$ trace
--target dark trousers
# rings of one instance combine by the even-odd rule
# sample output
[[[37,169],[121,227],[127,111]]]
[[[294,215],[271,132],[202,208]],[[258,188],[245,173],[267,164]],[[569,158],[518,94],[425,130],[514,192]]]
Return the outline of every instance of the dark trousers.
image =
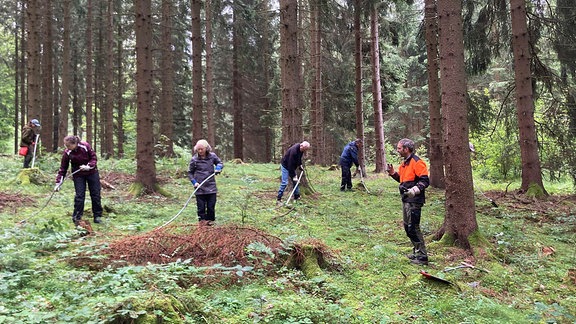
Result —
[[[94,217],[101,217],[103,210],[101,203],[101,186],[98,172],[87,176],[77,176],[73,178],[75,190],[73,220],[74,221],[80,220],[83,214],[86,188],[88,186],[92,203],[92,211]]]
[[[29,168],[31,167],[31,163],[33,159],[33,151],[34,147],[33,145],[29,145],[27,154],[24,157],[23,168]]]
[[[348,189],[352,189],[352,182],[351,169],[352,165],[342,164],[341,163],[342,176],[341,185],[341,189],[345,189],[347,187]]]
[[[404,227],[406,234],[410,239],[413,246],[413,251],[414,255],[418,258],[427,258],[427,253],[423,235],[420,229],[421,209],[423,205],[419,203],[415,203],[403,202],[403,219]]]
[[[196,195],[197,208],[198,220],[201,221],[215,221],[215,207],[217,199],[217,193],[211,194]]]

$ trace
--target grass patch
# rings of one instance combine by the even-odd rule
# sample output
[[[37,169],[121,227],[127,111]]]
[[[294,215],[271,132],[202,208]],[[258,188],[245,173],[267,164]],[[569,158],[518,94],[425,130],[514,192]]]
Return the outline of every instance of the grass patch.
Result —
[[[425,270],[452,282],[455,286],[438,285],[423,279],[419,272],[420,268],[410,264],[405,256],[412,249],[402,227],[400,198],[394,181],[383,175],[369,174],[363,179],[371,194],[358,187],[352,192],[339,192],[340,171],[314,166],[307,167],[307,175],[316,193],[284,207],[277,207],[275,201],[280,172],[277,164],[225,164],[224,172],[217,177],[219,192],[216,210],[216,226],[238,226],[257,229],[282,240],[289,260],[289,247],[300,242],[316,242],[314,246],[333,255],[330,266],[322,266],[305,275],[301,268],[288,262],[271,263],[269,247],[261,243],[249,244],[245,251],[246,265],[224,264],[199,265],[190,260],[180,259],[166,264],[112,265],[92,271],[90,266],[75,267],[69,260],[89,255],[97,260],[111,243],[133,236],[147,234],[170,219],[182,209],[193,189],[186,177],[187,157],[161,160],[157,166],[160,187],[167,193],[135,197],[128,192],[134,180],[135,162],[107,160],[99,163],[101,177],[116,188],[103,190],[104,223],[92,225],[95,233],[87,236],[73,228],[71,220],[74,193],[72,181],[65,183],[43,211],[37,212],[49,200],[59,159],[51,156],[38,160],[38,183],[23,184],[14,180],[20,171],[21,160],[2,157],[0,219],[0,322],[74,322],[95,323],[134,320],[178,322],[239,323],[462,323],[573,323],[576,319],[576,213],[574,196],[566,195],[566,186],[546,184],[550,198],[530,202],[505,190],[508,184],[477,183],[476,206],[479,228],[473,256],[429,240],[444,221],[444,193],[439,190],[429,189],[421,225],[427,239],[431,263]],[[171,225],[184,229],[198,222],[193,198],[189,205]],[[466,268],[446,272],[442,270],[460,265],[464,260],[490,272]],[[90,199],[87,195],[85,218],[90,219]],[[499,207],[495,208],[486,197],[496,199]],[[17,223],[29,218],[23,226]]]

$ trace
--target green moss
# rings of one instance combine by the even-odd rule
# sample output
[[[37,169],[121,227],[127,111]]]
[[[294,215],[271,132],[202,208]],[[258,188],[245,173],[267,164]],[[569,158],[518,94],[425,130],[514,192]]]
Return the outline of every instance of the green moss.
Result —
[[[546,193],[543,187],[535,183],[531,183],[528,187],[527,191],[526,192],[526,196],[533,198],[542,198],[546,196]]]
[[[317,256],[314,246],[307,245],[302,247],[302,251],[304,255],[304,258],[301,265],[302,272],[304,273],[307,278],[313,278],[323,273],[319,265]]]

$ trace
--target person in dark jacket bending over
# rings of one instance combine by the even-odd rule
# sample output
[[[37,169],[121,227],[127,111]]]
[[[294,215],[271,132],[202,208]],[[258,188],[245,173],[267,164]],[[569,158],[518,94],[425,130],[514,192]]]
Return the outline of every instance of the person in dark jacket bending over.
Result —
[[[197,214],[199,222],[203,225],[212,225],[215,220],[215,207],[217,199],[217,189],[214,175],[220,174],[223,168],[223,164],[219,157],[213,152],[211,147],[206,140],[199,140],[194,147],[194,154],[189,164],[188,175],[189,179],[196,189]]]
[[[288,149],[285,153],[281,161],[281,182],[278,193],[277,198],[277,203],[281,205],[281,200],[284,192],[288,184],[290,178],[294,187],[298,181],[298,178],[296,174],[296,169],[299,168],[303,171],[302,160],[303,155],[310,147],[309,142],[303,140],[303,142],[295,144]],[[298,186],[294,191],[294,200],[298,200],[300,197],[300,192]]]
[[[31,119],[28,124],[24,126],[22,130],[21,137],[20,147],[27,147],[26,155],[25,153],[24,157],[23,168],[30,168],[30,164],[33,158],[34,150],[36,143],[36,138],[40,131],[41,127],[40,122],[36,119]]]
[[[75,191],[74,208],[72,220],[77,226],[83,215],[84,209],[86,186],[88,186],[91,198],[94,223],[101,223],[101,219],[103,211],[101,203],[101,187],[98,169],[97,168],[97,158],[96,153],[91,147],[89,143],[82,141],[77,136],[69,135],[64,138],[64,144],[66,148],[62,154],[61,163],[56,179],[56,185],[53,191],[58,191],[65,178],[69,165],[72,166],[73,179]]]
[[[388,174],[400,184],[399,189],[402,196],[403,208],[403,222],[405,231],[413,245],[413,253],[407,256],[413,264],[428,265],[428,257],[423,236],[420,229],[421,208],[425,202],[425,188],[429,186],[429,179],[427,167],[424,161],[414,154],[414,142],[409,139],[401,139],[397,145],[397,151],[404,160],[396,173],[392,164],[388,164]]]
[[[358,156],[358,151],[361,147],[362,143],[362,139],[357,139],[351,142],[346,145],[340,157],[339,163],[341,167],[342,173],[342,177],[340,189],[341,191],[345,191],[346,187],[350,190],[352,190],[352,178],[351,169],[353,163],[357,168],[356,172],[362,171],[358,170],[359,165]]]

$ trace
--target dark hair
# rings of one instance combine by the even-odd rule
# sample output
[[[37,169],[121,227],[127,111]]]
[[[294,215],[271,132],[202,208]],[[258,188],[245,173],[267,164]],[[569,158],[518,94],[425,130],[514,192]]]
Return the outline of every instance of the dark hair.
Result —
[[[415,142],[407,138],[406,138],[399,140],[399,144],[403,146],[401,147],[407,148],[411,153],[414,152]]]
[[[64,138],[64,143],[77,144],[80,142],[80,138],[77,136],[73,135],[69,135],[65,137]]]

